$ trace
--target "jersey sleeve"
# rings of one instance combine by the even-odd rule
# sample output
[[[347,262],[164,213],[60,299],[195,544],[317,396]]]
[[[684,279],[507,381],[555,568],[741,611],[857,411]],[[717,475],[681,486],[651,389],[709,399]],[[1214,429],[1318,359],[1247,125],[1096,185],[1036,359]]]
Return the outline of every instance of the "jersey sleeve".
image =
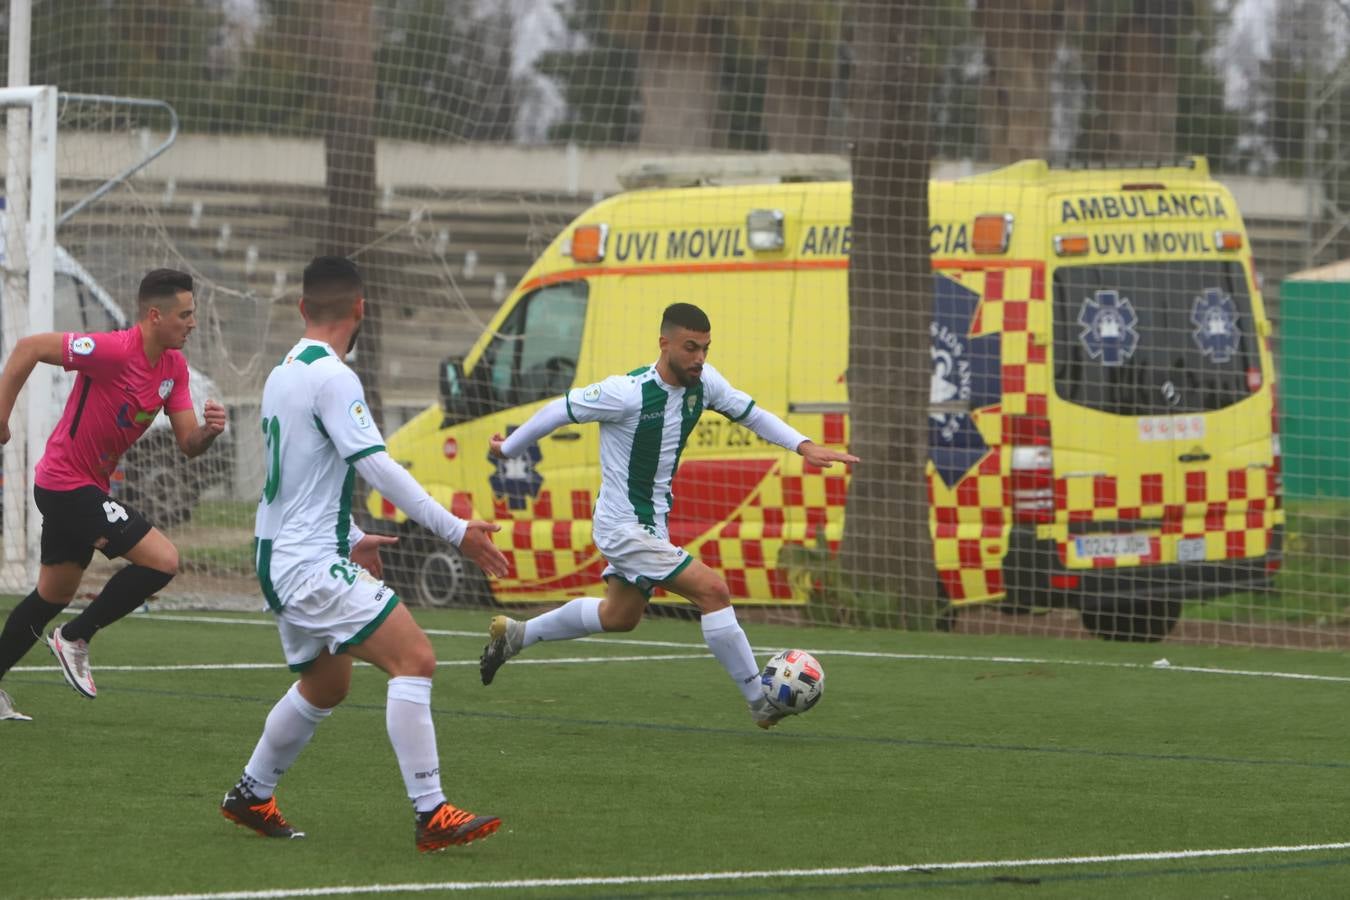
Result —
[[[747,393],[735,388],[712,366],[705,364],[701,377],[704,390],[704,407],[719,413],[734,422],[739,422],[745,418],[754,407],[754,401]]]
[[[315,412],[327,435],[346,462],[351,463],[385,449],[383,438],[371,415],[361,384],[355,373],[343,366],[340,370],[326,380],[317,391]]]
[[[189,371],[185,357],[180,354],[175,354],[173,370],[173,385],[165,401],[164,407],[166,414],[172,414],[193,407],[189,383]]]
[[[80,372],[96,379],[121,370],[126,363],[128,355],[128,343],[125,339],[125,334],[120,332],[94,333],[67,332],[62,335],[62,365],[65,370]]]
[[[566,411],[570,421],[578,423],[618,421],[623,418],[633,393],[629,388],[630,380],[627,376],[613,376],[595,384],[573,389],[566,394]]]

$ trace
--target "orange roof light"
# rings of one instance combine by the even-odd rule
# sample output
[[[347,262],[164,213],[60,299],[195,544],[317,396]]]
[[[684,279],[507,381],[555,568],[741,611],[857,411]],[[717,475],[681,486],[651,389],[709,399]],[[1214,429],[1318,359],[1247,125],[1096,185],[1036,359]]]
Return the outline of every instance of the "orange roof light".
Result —
[[[571,242],[571,256],[575,262],[593,263],[602,261],[605,257],[608,232],[608,226],[603,224],[579,226],[573,230]]]
[[[1215,232],[1214,237],[1215,246],[1217,250],[1226,251],[1234,251],[1241,250],[1243,246],[1243,238],[1241,233],[1232,231],[1224,231],[1220,230]]]
[[[1075,234],[1071,235],[1056,235],[1053,239],[1056,254],[1060,256],[1079,256],[1088,254],[1090,250],[1090,243],[1087,235]]]
[[[978,254],[1001,254],[1007,251],[1013,227],[1013,215],[1006,214],[984,214],[975,216],[972,233],[972,250]]]

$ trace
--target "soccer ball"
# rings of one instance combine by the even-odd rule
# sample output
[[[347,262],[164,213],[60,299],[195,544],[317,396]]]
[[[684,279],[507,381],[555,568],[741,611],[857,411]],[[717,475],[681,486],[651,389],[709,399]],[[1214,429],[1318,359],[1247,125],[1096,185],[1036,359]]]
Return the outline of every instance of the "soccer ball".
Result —
[[[800,714],[812,708],[821,698],[824,685],[823,666],[810,654],[802,650],[791,649],[778,652],[765,666],[761,675],[761,685],[765,697],[776,710],[786,714]]]

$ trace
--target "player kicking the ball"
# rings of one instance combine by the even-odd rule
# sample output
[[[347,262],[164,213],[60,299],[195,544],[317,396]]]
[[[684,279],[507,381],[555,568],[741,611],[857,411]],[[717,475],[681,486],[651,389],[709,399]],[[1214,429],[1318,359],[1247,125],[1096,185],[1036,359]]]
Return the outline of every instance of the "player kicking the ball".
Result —
[[[515,457],[561,425],[599,421],[602,482],[593,519],[593,540],[608,564],[602,575],[607,584],[604,598],[575,598],[557,609],[522,622],[503,616],[494,617],[480,662],[481,681],[487,686],[505,662],[538,641],[573,639],[600,632],[628,632],[637,626],[652,591],[658,585],[692,602],[701,611],[704,641],[744,695],[755,723],[769,729],[783,717],[765,701],[760,686],[760,670],[730,602],[729,587],[717,573],[670,542],[667,529],[672,480],[686,440],[705,409],[715,411],[773,443],[801,454],[809,465],[826,469],[836,462],[856,463],[859,457],[820,447],[733,387],[707,362],[711,325],[701,308],[680,302],[665,309],[659,337],[660,356],[654,364],[571,392],[549,403],[507,437],[494,436],[489,451],[498,458]]]
[[[472,814],[447,802],[440,783],[440,767],[430,705],[435,659],[429,640],[394,593],[381,580],[380,546],[395,541],[392,537],[362,534],[350,520],[353,483],[357,473],[422,525],[449,542],[491,576],[506,574],[507,562],[488,536],[500,526],[480,521],[465,522],[443,509],[387,453],[356,374],[341,361],[354,344],[365,311],[364,289],[357,267],[346,258],[327,256],[315,258],[304,271],[300,309],[306,325],[303,336],[265,381],[261,411],[267,473],[255,525],[256,572],[269,609],[276,618],[286,662],[300,677],[269,712],[261,737],[236,786],[224,796],[223,816],[268,837],[303,837],[278,811],[273,793],[280,777],[291,767],[320,724],[348,694],[354,657],[387,672],[386,726],[415,814],[415,845],[420,852],[434,851],[486,837],[500,828],[499,818]]]

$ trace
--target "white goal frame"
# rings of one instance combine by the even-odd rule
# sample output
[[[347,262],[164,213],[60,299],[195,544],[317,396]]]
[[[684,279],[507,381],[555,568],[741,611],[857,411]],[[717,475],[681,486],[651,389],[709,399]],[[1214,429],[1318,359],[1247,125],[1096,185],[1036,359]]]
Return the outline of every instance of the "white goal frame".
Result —
[[[22,336],[53,331],[54,260],[55,248],[57,88],[53,86],[0,88],[0,104],[7,112],[3,274],[3,347],[0,351],[6,361]],[[11,439],[4,449],[3,569],[0,573],[0,590],[35,583],[39,566],[41,523],[32,492],[34,471],[55,418],[53,374],[49,366],[37,365],[29,377],[10,418]]]

